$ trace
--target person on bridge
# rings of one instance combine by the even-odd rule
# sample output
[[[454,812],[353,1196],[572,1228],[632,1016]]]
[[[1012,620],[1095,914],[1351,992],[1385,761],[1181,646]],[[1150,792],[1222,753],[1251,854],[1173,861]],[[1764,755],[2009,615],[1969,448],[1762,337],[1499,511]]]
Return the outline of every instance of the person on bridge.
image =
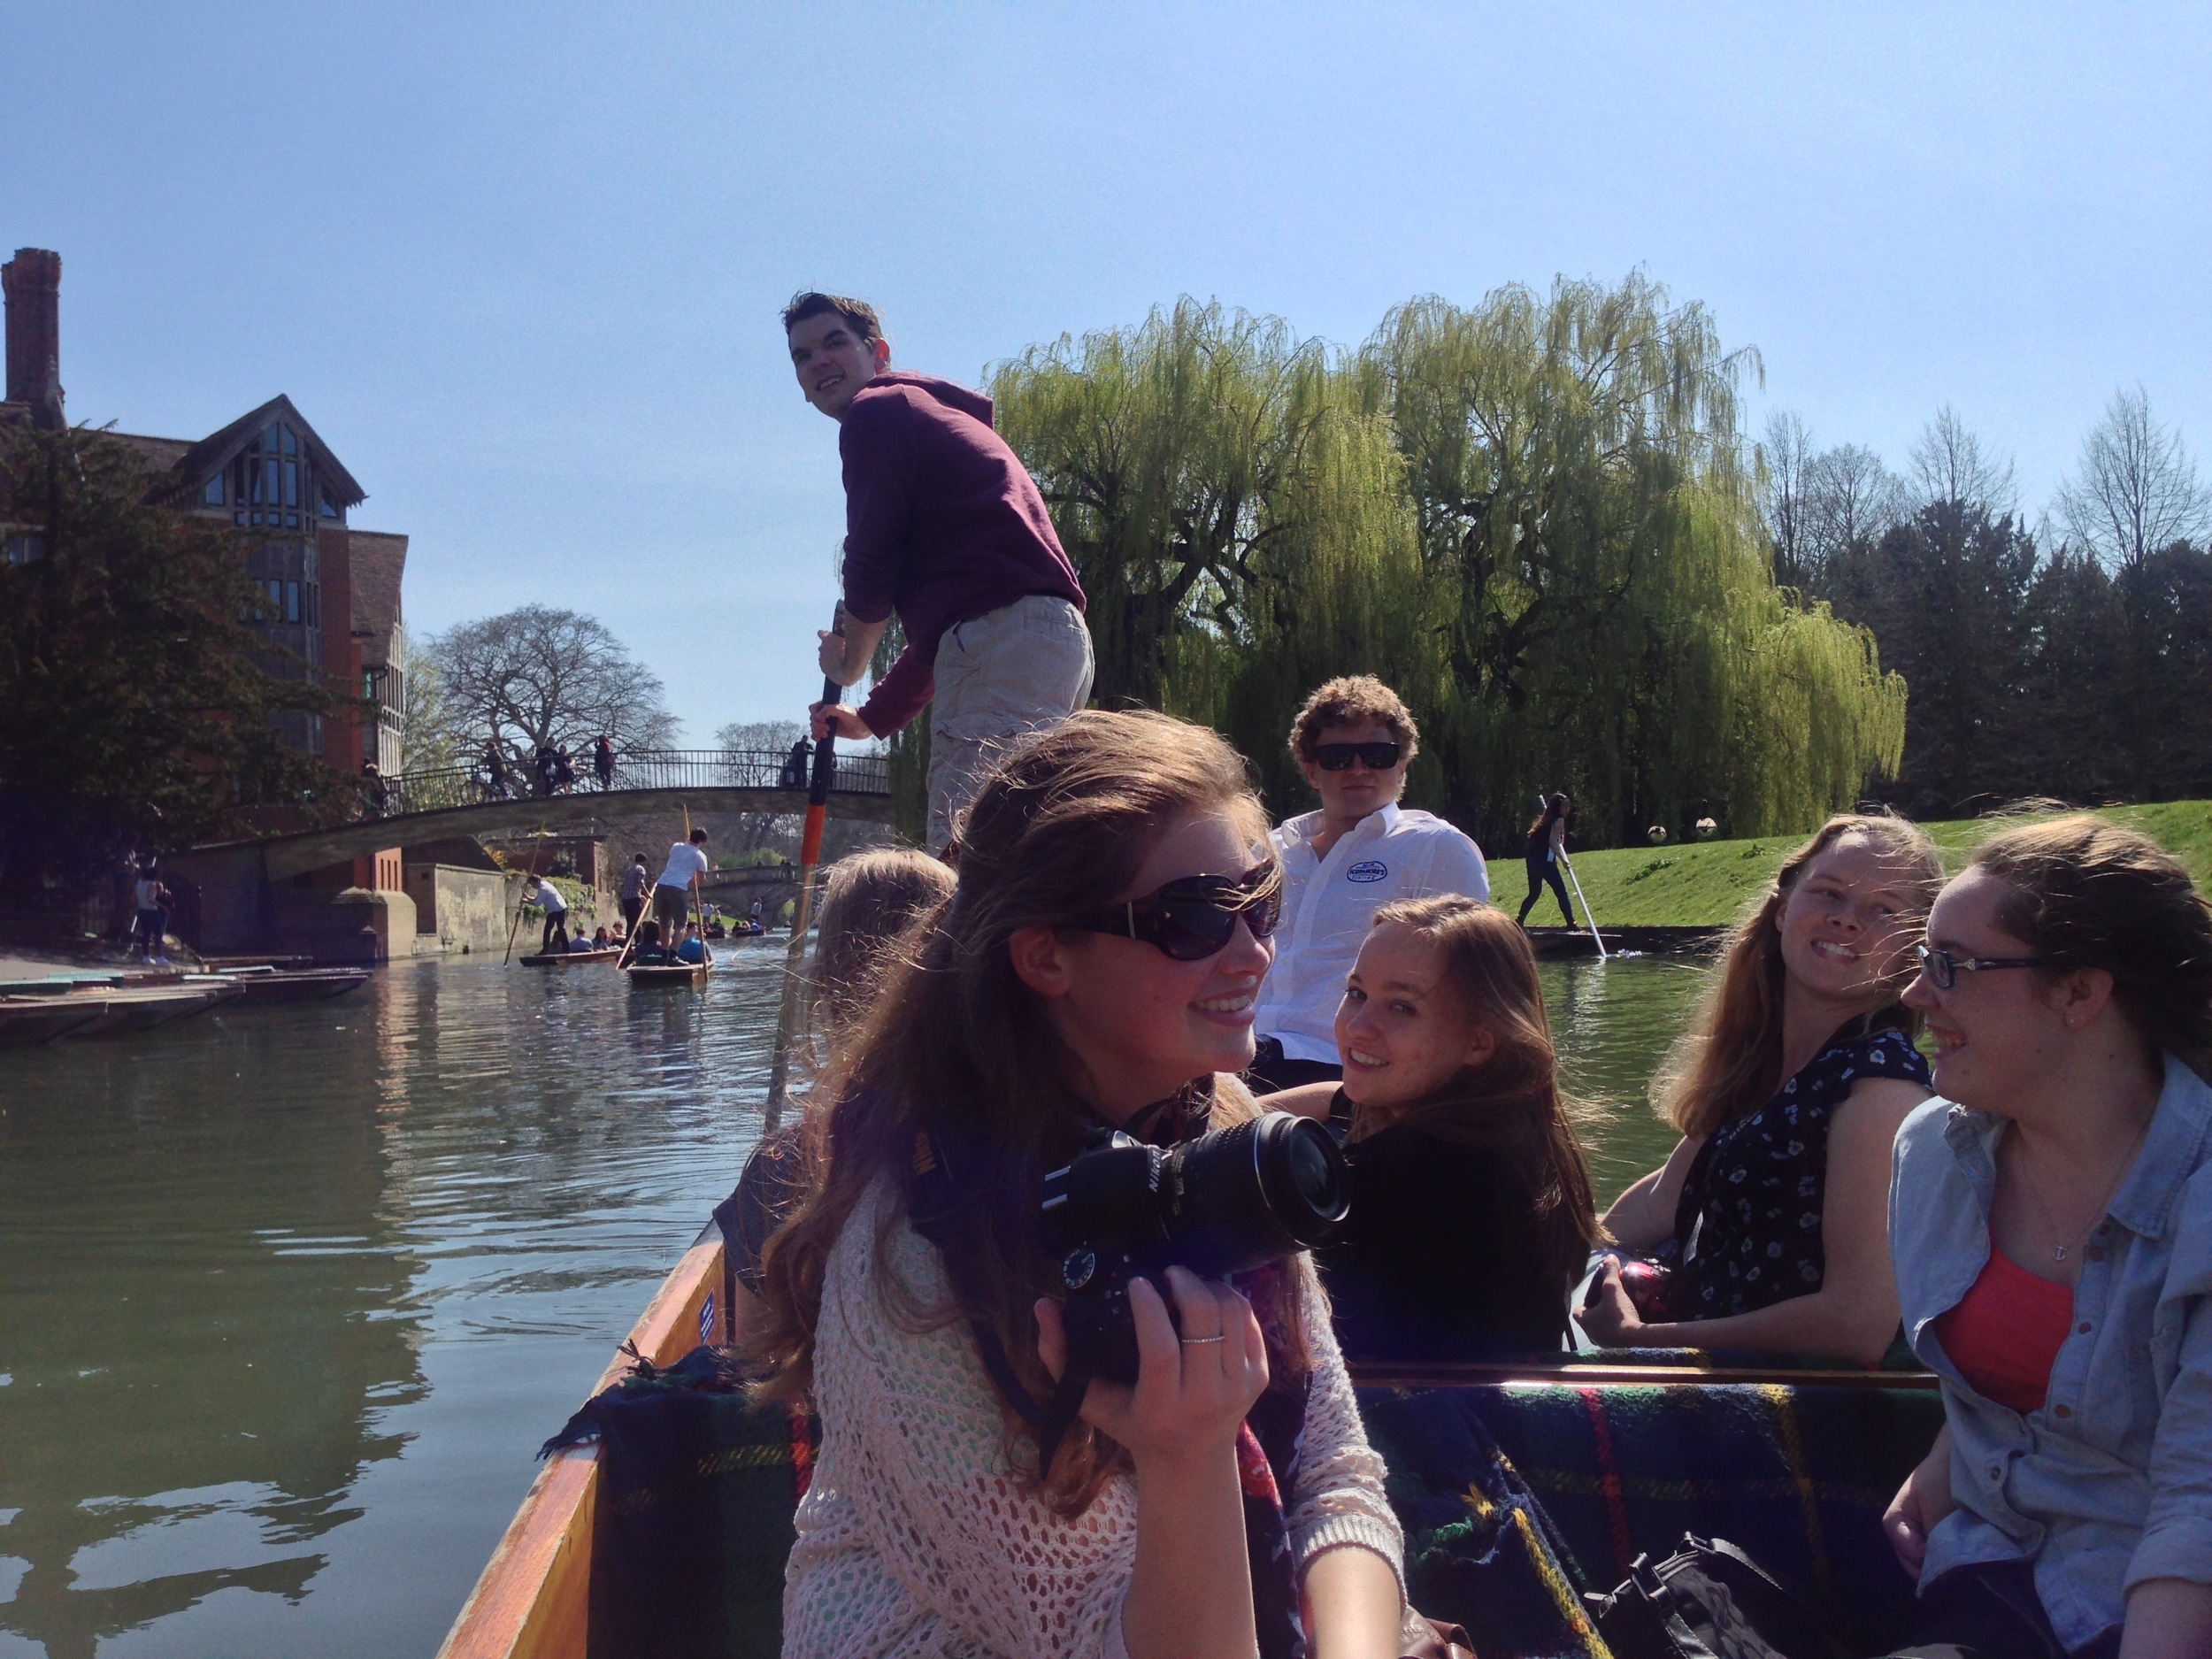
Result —
[[[484,753],[487,797],[492,800],[507,800],[511,795],[510,777],[505,756],[495,738],[486,741]]]
[[[523,895],[525,903],[540,906],[543,912],[543,928],[540,955],[551,954],[556,949],[557,938],[560,950],[565,951],[569,945],[566,902],[554,883],[533,873],[526,881]]]
[[[620,910],[626,932],[634,931],[645,907],[649,888],[654,884],[647,853],[641,851],[634,855],[634,862],[622,877],[619,892]]]
[[[803,791],[809,787],[811,746],[808,739],[803,736],[794,743],[780,774],[779,787],[787,790]]]
[[[660,923],[660,937],[679,940],[690,913],[692,895],[711,867],[705,849],[709,833],[703,827],[692,829],[687,841],[674,843],[653,893],[653,918]]]
[[[813,738],[887,736],[904,727],[933,700],[927,847],[941,855],[953,838],[955,824],[997,756],[1019,737],[1050,726],[1087,702],[1094,667],[1082,591],[1035,484],[1018,456],[993,428],[993,404],[986,396],[942,379],[890,370],[890,348],[874,308],[860,299],[805,291],[782,312],[791,360],[806,400],[841,426],[839,444],[849,515],[838,627],[822,634],[818,662],[826,679],[848,687],[861,680],[895,611],[904,631],[906,649],[859,709],[828,701],[810,708]]]
[[[601,733],[595,739],[593,762],[595,773],[600,790],[603,792],[611,788],[616,767],[616,755],[611,733]]]

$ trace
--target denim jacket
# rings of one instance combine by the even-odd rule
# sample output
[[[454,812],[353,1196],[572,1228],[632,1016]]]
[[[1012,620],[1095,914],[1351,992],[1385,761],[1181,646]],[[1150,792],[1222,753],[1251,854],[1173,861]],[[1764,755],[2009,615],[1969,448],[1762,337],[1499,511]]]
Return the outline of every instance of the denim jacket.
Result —
[[[1907,1336],[1918,1357],[1940,1376],[1953,1446],[1952,1492],[1958,1507],[1930,1535],[1922,1585],[1966,1564],[2030,1559],[2044,1609],[2070,1650],[2124,1621],[2126,1589],[2157,1577],[2212,1581],[2212,1087],[2172,1056],[2141,1153],[2083,1249],[2072,1326],[2055,1359],[2044,1406],[2024,1416],[1974,1392],[1943,1350],[1933,1323],[1962,1299],[1988,1261],[1996,1144],[2007,1120],[1933,1098],[1907,1118],[1894,1145],[1890,1239]]]

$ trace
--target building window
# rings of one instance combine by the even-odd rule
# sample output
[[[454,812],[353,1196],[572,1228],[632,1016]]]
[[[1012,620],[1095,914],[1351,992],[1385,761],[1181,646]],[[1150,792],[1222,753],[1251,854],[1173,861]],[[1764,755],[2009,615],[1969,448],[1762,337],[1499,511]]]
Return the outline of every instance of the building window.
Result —
[[[288,580],[284,583],[285,595],[285,618],[288,623],[297,624],[301,619],[301,584],[296,580]]]
[[[225,481],[222,474],[219,473],[208,480],[204,488],[203,499],[204,504],[217,506],[223,505],[226,498]]]
[[[25,565],[42,559],[45,552],[43,537],[35,534],[19,533],[7,536],[5,543],[5,563],[12,565]]]

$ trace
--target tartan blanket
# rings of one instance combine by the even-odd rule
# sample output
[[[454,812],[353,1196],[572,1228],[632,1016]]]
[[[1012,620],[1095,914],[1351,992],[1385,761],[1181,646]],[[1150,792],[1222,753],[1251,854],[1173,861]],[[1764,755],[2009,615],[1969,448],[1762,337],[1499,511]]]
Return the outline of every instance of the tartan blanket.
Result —
[[[1466,1626],[1484,1659],[1608,1659],[1581,1604],[1581,1593],[1612,1590],[1640,1553],[1663,1560],[1688,1531],[1735,1541],[1819,1611],[1857,1651],[1881,1651],[1910,1609],[1912,1591],[1878,1530],[1880,1511],[1942,1425],[1941,1398],[1933,1391],[1809,1384],[1579,1384],[1566,1380],[1359,1389],[1370,1439],[1388,1464],[1387,1494],[1406,1531],[1408,1590],[1424,1615]],[[743,1379],[715,1350],[702,1348],[672,1368],[646,1365],[585,1406],[545,1450],[596,1439],[602,1448],[590,1590],[590,1654],[768,1656],[780,1652],[783,1565],[795,1536],[791,1520],[819,1443],[819,1423],[780,1406],[755,1406],[740,1391]]]
[[[1942,1425],[1942,1404],[1936,1392],[1813,1384],[1578,1385],[1562,1381],[1361,1391],[1369,1433],[1392,1469],[1392,1498],[1408,1528],[1410,1593],[1425,1614],[1463,1622],[1483,1640],[1476,1582],[1494,1571],[1481,1561],[1485,1512],[1509,1482],[1525,1488],[1548,1524],[1540,1532],[1561,1571],[1578,1589],[1603,1593],[1625,1579],[1638,1554],[1664,1559],[1687,1531],[1736,1542],[1808,1601],[1858,1651],[1878,1651],[1909,1613],[1913,1592],[1878,1529],[1880,1512]],[[1459,1501],[1471,1525],[1456,1532],[1451,1502]]]

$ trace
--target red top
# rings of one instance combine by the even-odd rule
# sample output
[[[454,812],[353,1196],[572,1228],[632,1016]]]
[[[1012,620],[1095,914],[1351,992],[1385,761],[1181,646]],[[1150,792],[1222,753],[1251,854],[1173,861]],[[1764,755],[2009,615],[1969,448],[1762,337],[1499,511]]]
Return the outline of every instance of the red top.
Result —
[[[2051,1371],[2073,1318],[2074,1296],[2070,1287],[2040,1278],[2014,1263],[1993,1246],[1987,1263],[1961,1302],[1937,1318],[1934,1328],[1943,1348],[1967,1382],[1978,1393],[2024,1415],[2044,1405]]]
[[[875,377],[856,393],[842,419],[840,446],[848,503],[843,580],[845,610],[858,621],[878,623],[896,611],[903,626],[907,648],[859,711],[872,733],[884,736],[907,725],[933,695],[933,656],[944,632],[1031,595],[1057,595],[1082,609],[1085,598],[1035,483],[1017,455],[994,430],[992,402],[980,393],[933,377],[888,371]]]

